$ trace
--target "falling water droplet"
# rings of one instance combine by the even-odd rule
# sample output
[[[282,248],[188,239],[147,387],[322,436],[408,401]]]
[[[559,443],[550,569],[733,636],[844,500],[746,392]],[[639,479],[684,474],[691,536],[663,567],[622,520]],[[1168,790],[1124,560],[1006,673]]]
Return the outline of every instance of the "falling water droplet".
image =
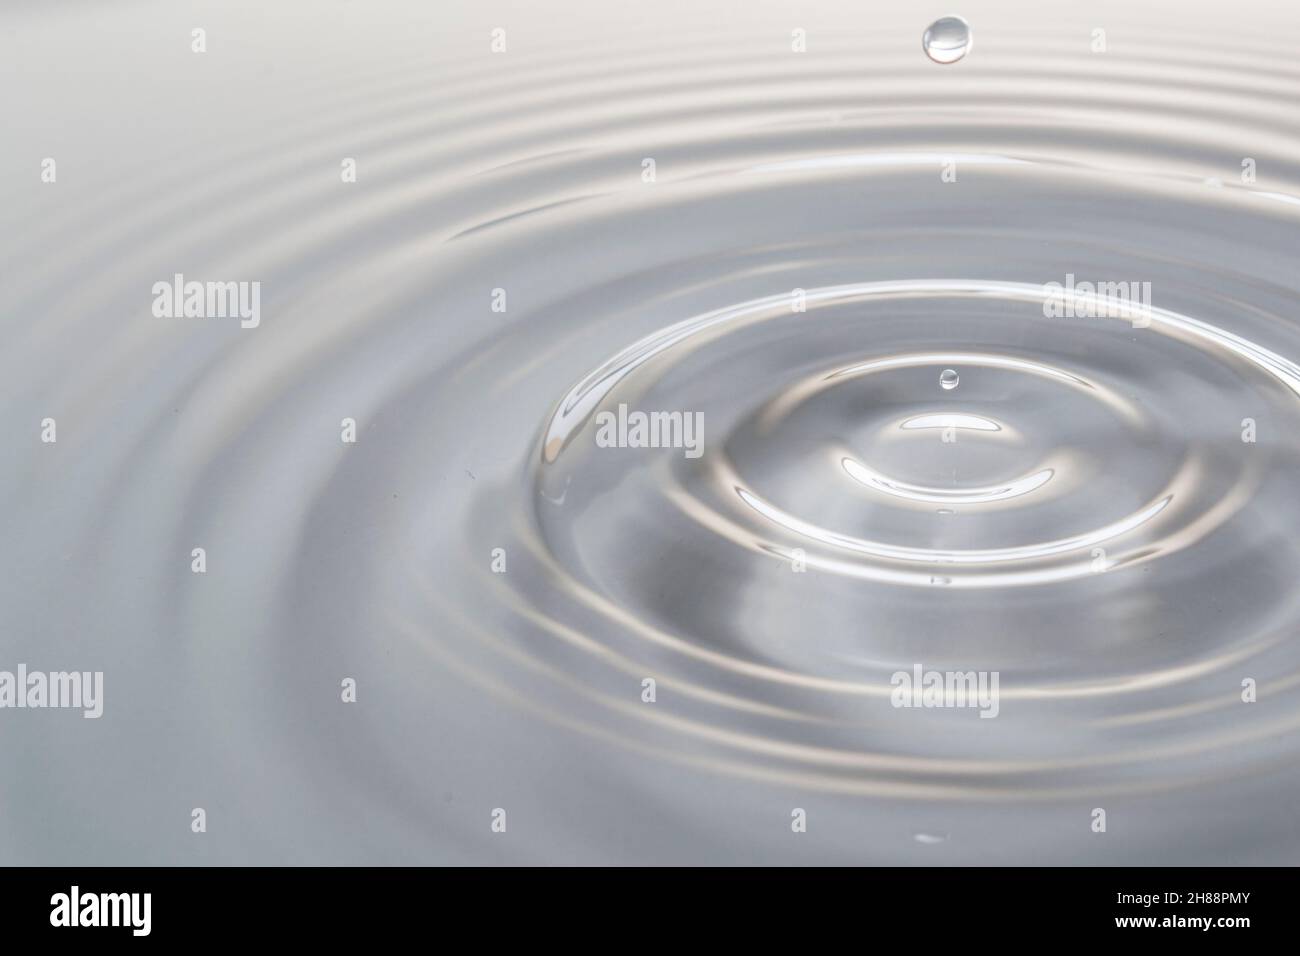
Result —
[[[950,369],[946,369],[941,374],[940,379],[940,383],[943,389],[947,390],[951,390],[957,387],[960,381],[958,373],[954,370]]]
[[[932,61],[942,64],[951,64],[963,58],[972,47],[972,36],[968,23],[959,16],[946,16],[932,23],[923,33],[923,50]]]

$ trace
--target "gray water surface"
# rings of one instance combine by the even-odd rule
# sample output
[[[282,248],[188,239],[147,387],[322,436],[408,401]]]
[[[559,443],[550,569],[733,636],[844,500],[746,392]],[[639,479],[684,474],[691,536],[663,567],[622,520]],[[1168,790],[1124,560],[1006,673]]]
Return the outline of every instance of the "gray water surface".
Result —
[[[936,14],[907,4],[557,4],[299,3],[12,4],[0,12],[4,123],[0,386],[0,669],[103,671],[105,712],[0,709],[0,864],[626,863],[1147,864],[1300,863],[1300,592],[1296,591],[1300,458],[1300,14],[1285,4],[1184,5],[1177,20],[1150,5],[973,3],[958,11],[979,41],[960,62],[938,65],[919,46]],[[892,675],[917,668],[999,675],[998,711],[892,706]],[[185,280],[260,282],[260,319],[155,315],[154,285]],[[599,417],[623,408],[700,420],[699,447],[602,447]],[[1094,284],[1120,282],[1136,301],[1111,309]]]

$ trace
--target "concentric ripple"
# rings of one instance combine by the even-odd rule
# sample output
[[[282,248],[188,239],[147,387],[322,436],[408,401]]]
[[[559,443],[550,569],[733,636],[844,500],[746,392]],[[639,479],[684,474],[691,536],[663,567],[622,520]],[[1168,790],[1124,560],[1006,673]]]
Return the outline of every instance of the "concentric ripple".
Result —
[[[1065,726],[1147,723],[1164,695],[1199,695],[1216,679],[1230,701],[1246,659],[1277,649],[1280,594],[1241,610],[1236,633],[1203,640],[1199,632],[1154,656],[1145,638],[1164,629],[1171,608],[1190,621],[1221,615],[1225,593],[1257,592],[1262,562],[1241,560],[1259,540],[1258,514],[1286,510],[1292,486],[1270,453],[1242,441],[1241,423],[1220,407],[1253,408],[1267,421],[1296,421],[1300,369],[1279,354],[1190,316],[1153,306],[1138,331],[1124,319],[1045,319],[1045,287],[997,281],[911,279],[803,290],[799,312],[788,295],[754,300],[672,324],[618,352],[564,394],[542,432],[533,512],[538,538],[526,540],[554,607],[537,625],[584,619],[608,652],[622,647],[689,696],[742,677],[745,690],[679,730],[708,740],[723,737],[744,755],[782,756],[781,767],[745,764],[749,773],[851,792],[956,797],[1063,796],[1080,780],[1095,794],[1199,781],[1194,758],[1230,745],[1221,762],[1294,726],[1294,720],[1234,724],[1232,735],[1191,735],[1167,720],[1152,740],[1061,755],[1056,734]],[[966,722],[880,707],[909,651],[942,669],[986,668],[1016,677],[1001,688],[1017,747]],[[706,454],[694,461],[679,452],[601,448],[593,438],[599,408],[626,407],[699,409],[711,428]],[[846,729],[910,742],[903,755],[826,746]],[[1178,368],[1178,388],[1146,388],[1128,369]],[[783,712],[759,735],[751,717],[779,698]],[[961,392],[942,388],[940,370],[959,369]],[[822,725],[824,738],[809,742],[809,725]],[[1134,764],[1161,768],[1135,779]]]
[[[1300,782],[1300,537],[1300,129],[1297,13],[1251,2],[1233,24],[1195,9],[1176,22],[1120,4],[1095,13],[968,10],[980,49],[950,69],[926,58],[915,10],[831,4],[801,24],[786,10],[723,15],[670,1],[635,29],[609,8],[563,23],[541,8],[477,14],[395,3],[382,17],[350,3],[308,25],[252,7],[210,12],[211,54],[163,53],[147,23],[75,49],[102,88],[50,83],[38,50],[68,49],[68,13],[26,11],[11,61],[36,81],[13,138],[22,171],[5,178],[3,420],[14,463],[3,472],[7,664],[105,670],[106,717],[79,737],[37,720],[2,729],[3,849],[17,862],[564,862],[1185,863],[1298,861],[1292,796]],[[262,282],[262,325],[152,316],[148,289],[174,275]],[[915,668],[1000,675],[997,718],[968,709],[892,707],[892,675]],[[605,447],[600,423],[638,412],[701,422],[698,447]],[[197,848],[183,821],[204,804],[224,835]],[[30,174],[50,151],[60,158],[56,187]],[[1115,306],[1100,283],[1150,292]],[[58,418],[58,444],[35,441],[45,417]],[[507,836],[487,827],[494,807],[510,812]],[[342,678],[357,679],[357,704],[339,702]],[[790,833],[793,807],[808,810],[808,833]],[[1108,810],[1111,833],[1090,832],[1096,807]],[[207,549],[207,573],[190,572],[194,547]]]

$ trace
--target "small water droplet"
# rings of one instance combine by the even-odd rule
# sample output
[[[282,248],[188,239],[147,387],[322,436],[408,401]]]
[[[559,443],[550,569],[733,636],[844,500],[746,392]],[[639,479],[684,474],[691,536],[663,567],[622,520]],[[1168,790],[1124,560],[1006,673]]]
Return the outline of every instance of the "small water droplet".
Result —
[[[949,837],[947,833],[935,833],[917,832],[913,834],[913,839],[917,842],[927,845],[933,845],[946,842]]]
[[[947,390],[951,390],[957,387],[959,383],[959,375],[955,370],[947,369],[941,373],[940,379],[940,383],[943,389]]]
[[[932,61],[942,64],[951,64],[963,58],[971,49],[973,41],[969,25],[963,18],[955,16],[946,16],[932,23],[923,33],[923,50]]]

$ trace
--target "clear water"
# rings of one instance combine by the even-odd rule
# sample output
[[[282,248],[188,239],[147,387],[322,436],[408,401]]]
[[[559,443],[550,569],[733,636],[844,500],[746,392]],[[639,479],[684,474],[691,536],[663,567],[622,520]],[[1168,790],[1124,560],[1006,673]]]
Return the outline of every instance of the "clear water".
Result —
[[[955,16],[947,16],[936,21],[924,30],[921,43],[926,54],[937,63],[946,64],[953,63],[963,58],[971,48],[973,39],[969,24],[963,18]]]
[[[4,62],[23,80],[6,93],[0,426],[5,440],[1,666],[105,671],[105,717],[0,710],[0,854],[6,862],[1248,863],[1300,861],[1293,796],[1300,781],[1300,596],[1296,584],[1300,457],[1300,134],[1297,12],[1281,5],[1189,6],[1177,20],[1124,3],[1068,11],[991,3],[967,10],[981,49],[948,71],[916,49],[925,25],[910,5],[833,4],[803,13],[672,2],[641,12],[575,3],[568,19],[525,5],[331,4],[233,5],[178,12],[19,4],[3,12]],[[260,280],[262,323],[152,315],[150,287],[180,271],[193,280]],[[891,706],[891,675],[914,668],[999,674],[999,714]],[[596,416],[621,408],[702,416],[701,449],[601,447]],[[1109,310],[1095,283],[1131,283],[1132,298]],[[190,53],[189,29],[208,29],[208,53]],[[190,833],[191,808],[208,810],[209,833]],[[38,441],[44,417],[58,419],[57,444]],[[57,184],[39,181],[44,156],[58,159]]]

